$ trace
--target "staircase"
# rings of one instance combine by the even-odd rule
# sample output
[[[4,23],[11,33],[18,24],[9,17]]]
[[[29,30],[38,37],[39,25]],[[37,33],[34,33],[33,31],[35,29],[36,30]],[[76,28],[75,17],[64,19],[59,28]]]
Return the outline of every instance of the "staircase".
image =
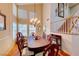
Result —
[[[76,24],[79,19],[79,16],[73,16],[66,18],[64,23],[62,24],[58,30],[59,33],[63,33],[70,34],[74,32],[72,31]]]

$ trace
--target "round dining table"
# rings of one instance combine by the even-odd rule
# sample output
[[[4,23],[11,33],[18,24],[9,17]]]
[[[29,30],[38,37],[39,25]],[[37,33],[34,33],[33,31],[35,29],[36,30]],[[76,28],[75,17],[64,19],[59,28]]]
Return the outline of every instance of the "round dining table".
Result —
[[[34,52],[34,56],[38,53],[43,51],[45,47],[47,47],[50,43],[51,42],[46,39],[42,38],[41,38],[37,40],[31,38],[31,39],[28,40],[28,48],[29,50]]]

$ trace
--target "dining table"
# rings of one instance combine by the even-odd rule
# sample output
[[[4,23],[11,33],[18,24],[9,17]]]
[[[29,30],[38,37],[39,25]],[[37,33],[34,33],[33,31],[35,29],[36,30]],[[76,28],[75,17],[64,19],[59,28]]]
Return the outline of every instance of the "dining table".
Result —
[[[50,43],[50,41],[41,37],[41,38],[37,40],[33,39],[33,37],[32,37],[28,39],[28,48],[29,50],[34,52],[34,55],[32,56],[34,56],[38,53],[43,51],[45,47],[47,47]]]

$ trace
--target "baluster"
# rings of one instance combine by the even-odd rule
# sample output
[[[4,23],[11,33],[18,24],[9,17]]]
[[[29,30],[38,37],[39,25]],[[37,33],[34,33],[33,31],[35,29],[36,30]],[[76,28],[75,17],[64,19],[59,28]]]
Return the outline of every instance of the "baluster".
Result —
[[[66,25],[66,34],[68,31],[68,27],[67,29],[68,25],[68,20],[67,18]]]

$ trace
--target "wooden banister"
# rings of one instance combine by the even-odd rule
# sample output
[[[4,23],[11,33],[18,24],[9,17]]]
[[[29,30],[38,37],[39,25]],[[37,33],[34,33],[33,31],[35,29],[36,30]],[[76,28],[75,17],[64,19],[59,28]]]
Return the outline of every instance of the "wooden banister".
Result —
[[[72,22],[72,26],[69,31],[69,34],[71,32],[75,25],[79,18],[79,16],[73,23],[73,19]]]
[[[65,21],[58,30],[58,32],[67,33],[71,33],[71,32],[79,18],[79,16],[73,16],[66,18],[66,20]]]

